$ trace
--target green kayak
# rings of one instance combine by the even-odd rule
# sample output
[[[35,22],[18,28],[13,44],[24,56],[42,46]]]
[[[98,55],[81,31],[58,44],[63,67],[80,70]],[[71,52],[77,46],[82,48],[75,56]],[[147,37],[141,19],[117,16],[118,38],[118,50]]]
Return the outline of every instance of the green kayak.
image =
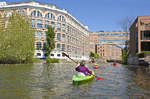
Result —
[[[92,75],[82,76],[78,76],[77,74],[73,75],[72,82],[73,80],[73,84],[77,85],[80,84],[93,80],[95,73],[94,75],[94,71],[92,71]]]

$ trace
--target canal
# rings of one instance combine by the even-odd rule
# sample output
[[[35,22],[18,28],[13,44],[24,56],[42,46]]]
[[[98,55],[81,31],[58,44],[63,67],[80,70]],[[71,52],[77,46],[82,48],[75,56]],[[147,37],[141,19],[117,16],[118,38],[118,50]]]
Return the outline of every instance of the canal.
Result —
[[[4,65],[0,65],[0,99],[150,99],[150,69],[148,68],[142,68],[138,66],[134,67],[135,66],[123,65],[119,64],[116,66],[112,66],[111,63],[101,64],[99,69],[94,69],[96,76],[104,78],[104,80],[97,80],[95,79],[91,82],[77,86],[72,85],[72,77],[74,73],[76,73],[74,69],[75,68],[75,64],[69,63],[63,64],[63,63],[47,65],[43,63],[36,63],[34,64],[30,64]],[[87,63],[88,67],[92,69],[92,64],[88,64]]]

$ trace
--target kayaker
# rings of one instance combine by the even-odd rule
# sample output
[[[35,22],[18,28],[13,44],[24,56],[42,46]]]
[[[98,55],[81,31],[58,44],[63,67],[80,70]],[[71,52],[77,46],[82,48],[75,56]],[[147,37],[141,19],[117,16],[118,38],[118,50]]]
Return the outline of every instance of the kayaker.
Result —
[[[117,66],[117,63],[115,62],[114,61],[113,66]]]
[[[93,67],[95,69],[97,69],[101,67],[99,65],[95,63]]]
[[[91,58],[91,63],[94,63],[95,62],[94,58]]]
[[[78,75],[80,76],[91,75],[93,73],[88,69],[89,68],[85,66],[85,62],[83,61],[81,61],[79,66],[77,68],[76,66],[76,71],[78,71]]]

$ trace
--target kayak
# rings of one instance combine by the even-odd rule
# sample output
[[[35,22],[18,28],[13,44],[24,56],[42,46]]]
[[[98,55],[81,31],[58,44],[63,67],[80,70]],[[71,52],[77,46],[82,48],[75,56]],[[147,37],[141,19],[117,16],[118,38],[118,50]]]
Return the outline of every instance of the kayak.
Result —
[[[94,71],[92,71],[92,75],[80,76],[76,75],[78,74],[73,75],[72,82],[74,82],[72,83],[76,85],[88,82],[88,81],[92,81],[94,78],[94,74],[95,76]]]
[[[95,69],[97,69],[101,67],[97,65],[96,65],[92,67]]]

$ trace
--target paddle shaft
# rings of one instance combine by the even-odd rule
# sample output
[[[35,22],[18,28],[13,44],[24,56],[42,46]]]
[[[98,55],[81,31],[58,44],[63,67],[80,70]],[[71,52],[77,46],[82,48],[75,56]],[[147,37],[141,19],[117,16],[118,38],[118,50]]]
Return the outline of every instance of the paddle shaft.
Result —
[[[61,53],[64,55],[77,64],[79,63],[77,62],[71,58],[69,57],[70,56],[65,53]]]

